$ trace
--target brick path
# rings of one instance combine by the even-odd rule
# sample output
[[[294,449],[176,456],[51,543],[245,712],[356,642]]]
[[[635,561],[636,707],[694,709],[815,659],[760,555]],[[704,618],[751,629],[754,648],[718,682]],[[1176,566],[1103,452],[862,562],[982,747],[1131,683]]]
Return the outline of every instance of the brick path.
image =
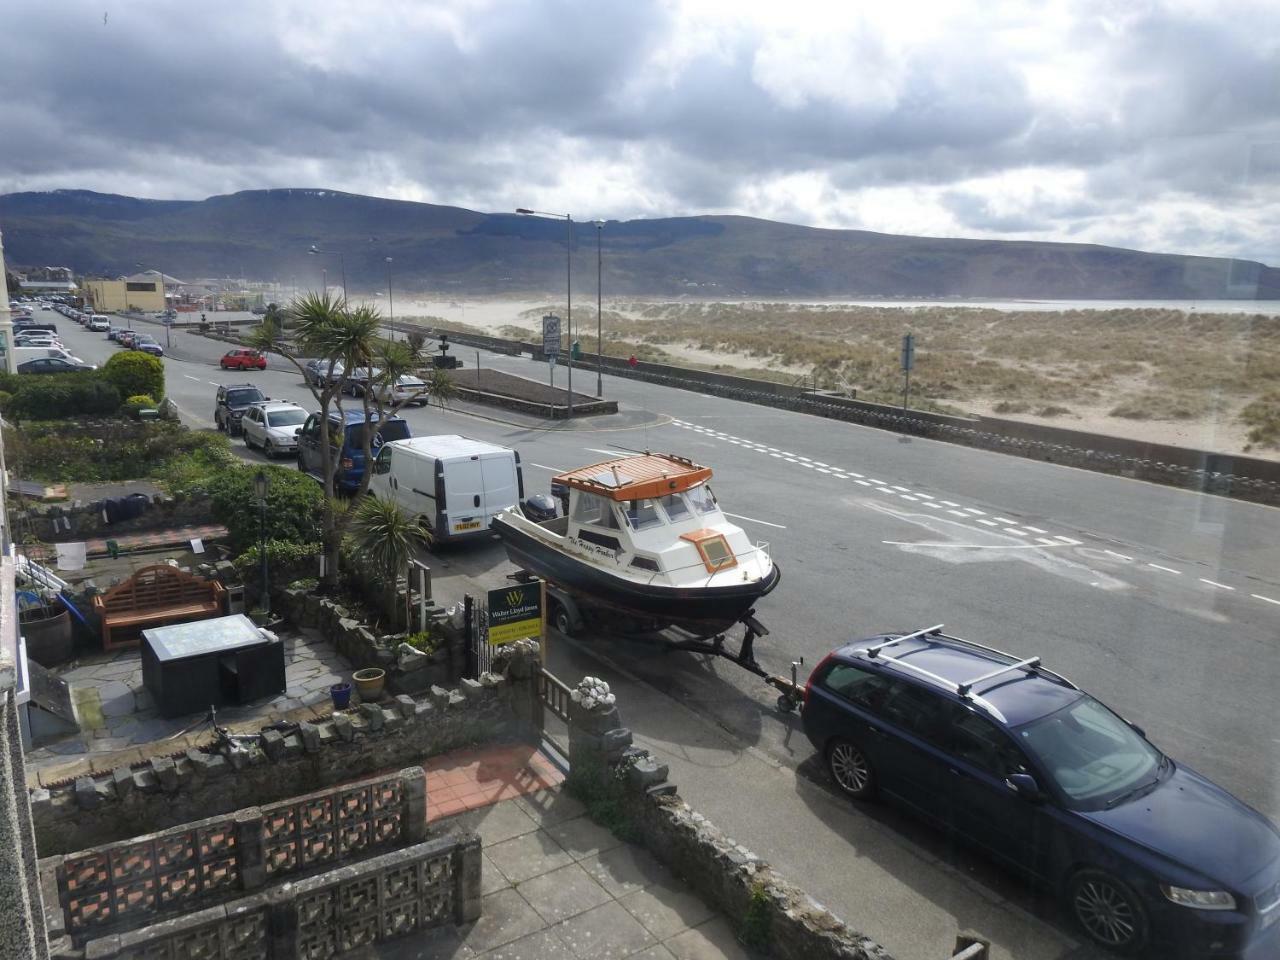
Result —
[[[430,758],[424,764],[427,776],[428,821],[443,818],[556,786],[563,781],[563,773],[531,744],[501,744],[475,748],[469,748]]]

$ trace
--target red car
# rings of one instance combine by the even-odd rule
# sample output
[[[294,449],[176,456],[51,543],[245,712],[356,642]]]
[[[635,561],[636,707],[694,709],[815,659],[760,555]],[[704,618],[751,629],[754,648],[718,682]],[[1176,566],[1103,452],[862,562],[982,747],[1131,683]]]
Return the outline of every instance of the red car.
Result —
[[[220,367],[225,370],[230,369],[237,369],[242,370],[251,369],[266,370],[266,358],[262,353],[251,349],[234,349],[227,352],[220,360]]]

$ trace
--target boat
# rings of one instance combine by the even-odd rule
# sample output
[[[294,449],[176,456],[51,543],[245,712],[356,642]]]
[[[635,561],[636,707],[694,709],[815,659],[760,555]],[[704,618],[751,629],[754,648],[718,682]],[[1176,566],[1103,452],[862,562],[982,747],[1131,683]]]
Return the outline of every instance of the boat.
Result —
[[[565,515],[541,521],[527,516],[519,504],[502,511],[491,523],[515,565],[582,600],[660,623],[692,627],[702,632],[721,630],[751,615],[755,603],[775,588],[782,576],[765,543],[752,542],[742,529],[727,519],[709,485],[713,470],[678,455],[646,453],[609,460],[562,473],[553,479],[552,490],[561,494]]]

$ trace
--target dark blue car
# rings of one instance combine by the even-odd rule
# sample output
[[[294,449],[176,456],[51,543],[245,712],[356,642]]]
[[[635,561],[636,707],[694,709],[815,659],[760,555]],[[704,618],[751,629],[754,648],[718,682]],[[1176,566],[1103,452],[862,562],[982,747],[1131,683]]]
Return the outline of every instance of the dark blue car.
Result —
[[[812,673],[806,691],[802,723],[838,788],[856,800],[885,795],[970,843],[1033,883],[1053,890],[1090,939],[1112,951],[1203,959],[1280,957],[1280,832],[1267,818],[1197,773],[1162,754],[1141,731],[1064,678],[1026,660],[942,633],[941,626],[909,635],[887,635],[847,645],[831,653]]]
[[[335,487],[339,492],[352,493],[357,491],[363,479],[365,468],[364,444],[365,416],[363,410],[345,410],[341,416],[336,410],[329,413],[329,436],[334,448],[334,458],[336,462]],[[298,467],[318,479],[323,478],[323,458],[321,441],[320,416],[318,412],[310,415],[302,426],[298,438]],[[375,457],[383,442],[405,439],[410,436],[409,424],[400,417],[389,417],[379,423],[379,413],[372,412],[368,421],[371,432],[371,449]]]

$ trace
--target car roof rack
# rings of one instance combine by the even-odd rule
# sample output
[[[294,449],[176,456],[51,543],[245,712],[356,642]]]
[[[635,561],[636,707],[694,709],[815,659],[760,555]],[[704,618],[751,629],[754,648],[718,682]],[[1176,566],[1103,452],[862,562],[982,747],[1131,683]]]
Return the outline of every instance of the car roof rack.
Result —
[[[1014,671],[1024,670],[1060,683],[1074,690],[1079,689],[1071,680],[1042,666],[1040,657],[1021,658],[990,646],[942,633],[943,623],[929,627],[886,640],[867,648],[864,652],[868,658],[889,661],[902,668],[925,677],[942,686],[950,689],[963,698],[979,704],[1001,719],[1005,719],[996,708],[979,695],[973,693],[973,686]],[[1006,659],[1008,662],[995,669],[963,682],[955,682],[911,663],[904,658],[882,653],[887,649],[911,639],[924,639],[932,637],[963,645]]]

